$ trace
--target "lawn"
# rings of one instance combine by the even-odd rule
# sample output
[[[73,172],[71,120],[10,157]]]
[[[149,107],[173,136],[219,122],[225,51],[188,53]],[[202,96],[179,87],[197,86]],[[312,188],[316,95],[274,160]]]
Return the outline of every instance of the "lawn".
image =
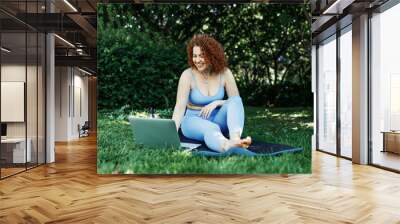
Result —
[[[127,119],[128,114],[146,113],[142,111],[127,112],[123,110],[115,111],[100,111],[98,115],[97,170],[99,174],[261,174],[284,173],[311,173],[311,137],[313,128],[312,119],[312,108],[273,108],[245,107],[246,116],[244,136],[251,135],[253,139],[304,148],[302,152],[285,154],[278,156],[261,156],[255,157],[233,156],[222,158],[211,158],[195,156],[177,149],[150,149],[134,143],[131,128]],[[172,112],[167,110],[155,111],[162,117],[172,117]]]

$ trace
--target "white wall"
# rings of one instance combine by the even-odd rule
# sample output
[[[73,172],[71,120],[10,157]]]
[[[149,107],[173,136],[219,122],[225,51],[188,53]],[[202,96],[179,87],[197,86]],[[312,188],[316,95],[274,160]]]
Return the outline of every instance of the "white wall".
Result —
[[[1,67],[1,80],[4,81],[18,81],[25,82],[25,78],[26,70],[25,64],[21,65],[22,64],[3,64]],[[7,122],[7,136],[10,137],[25,137],[25,122]],[[1,110],[7,110],[7,108],[1,108]]]
[[[69,114],[68,112],[69,106],[68,99],[69,101],[68,91],[70,80],[68,73],[69,69],[66,67],[56,67],[55,70],[55,128],[55,141],[68,141],[68,120]]]
[[[32,153],[32,161],[35,162],[37,157],[40,163],[44,163],[44,154],[45,147],[44,136],[45,132],[44,128],[45,124],[44,115],[44,88],[42,68],[40,65],[36,66],[14,63],[3,63],[1,67],[2,78],[2,82],[22,82],[26,83],[26,89],[27,93],[26,98],[26,108],[24,102],[19,112],[24,114],[26,110],[26,121],[16,122],[7,122],[7,137],[12,138],[22,138],[26,135],[30,141],[31,145],[30,146]],[[9,107],[1,107],[2,112],[17,113],[16,111],[6,111],[8,110],[14,110]],[[2,98],[7,98],[7,95],[2,95]],[[27,82],[25,82],[25,78],[27,78]],[[23,94],[23,89],[21,93]]]
[[[78,128],[78,124],[82,126],[88,119],[88,78],[81,72],[78,69],[70,67],[56,67],[56,83],[55,100],[56,132],[55,141],[67,141],[79,138]]]
[[[74,106],[73,111],[74,109],[73,115],[74,119],[73,120],[72,127],[74,127],[72,131],[72,135],[77,137],[79,133],[77,128],[78,124],[83,125],[85,121],[88,121],[88,77],[86,76],[81,76],[84,74],[80,72],[81,71],[75,69],[74,74],[74,84],[73,82],[74,88]]]
[[[25,75],[26,73],[25,68],[26,70],[25,64],[21,65],[17,64],[2,64],[1,69],[2,81],[21,81],[25,82]]]

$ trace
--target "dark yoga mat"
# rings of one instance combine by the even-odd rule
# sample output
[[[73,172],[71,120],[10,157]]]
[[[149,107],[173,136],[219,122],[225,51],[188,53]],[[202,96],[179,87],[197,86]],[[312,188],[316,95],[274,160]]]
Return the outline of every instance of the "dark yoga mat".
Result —
[[[248,154],[251,155],[267,155],[272,156],[279,155],[285,153],[289,153],[298,152],[303,150],[303,148],[287,146],[288,145],[275,144],[258,141],[253,140],[253,142],[248,149],[251,153]],[[215,151],[211,150],[202,142],[187,138],[183,136],[181,132],[179,132],[180,141],[183,142],[201,144],[199,147],[191,151],[193,152],[200,155],[213,156],[218,156],[222,153],[216,153]],[[227,154],[225,155],[236,154],[236,153],[232,152],[234,153]]]

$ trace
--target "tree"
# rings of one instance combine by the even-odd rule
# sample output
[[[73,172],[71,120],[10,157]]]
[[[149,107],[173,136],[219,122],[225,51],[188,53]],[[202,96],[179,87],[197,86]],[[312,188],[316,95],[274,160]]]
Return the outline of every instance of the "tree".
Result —
[[[199,33],[206,33],[212,35],[223,44],[230,66],[236,77],[243,98],[247,104],[276,106],[305,105],[310,105],[312,101],[310,89],[311,69],[310,61],[311,55],[311,38],[309,5],[252,4],[226,4],[222,5],[214,4],[206,5],[202,4],[156,5],[143,5],[121,4],[104,6],[99,16],[103,26],[134,31],[144,34],[150,39],[161,39],[178,49],[183,49],[175,53],[183,54],[179,57],[186,57],[184,50],[186,44],[193,35]],[[293,97],[280,97],[287,94],[289,86],[299,91],[293,93]]]

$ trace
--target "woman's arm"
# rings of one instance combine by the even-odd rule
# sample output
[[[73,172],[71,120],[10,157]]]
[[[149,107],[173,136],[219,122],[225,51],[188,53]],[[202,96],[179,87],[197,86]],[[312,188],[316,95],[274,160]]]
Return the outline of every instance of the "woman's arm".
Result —
[[[185,112],[186,106],[187,104],[190,91],[191,75],[188,71],[189,70],[185,70],[182,74],[180,78],[178,86],[176,102],[173,113],[172,120],[174,120],[176,127],[177,130],[179,130],[180,125]]]
[[[234,77],[230,69],[228,67],[225,72],[224,78],[225,82],[225,87],[228,97],[237,96],[239,96],[239,91],[236,84]]]

